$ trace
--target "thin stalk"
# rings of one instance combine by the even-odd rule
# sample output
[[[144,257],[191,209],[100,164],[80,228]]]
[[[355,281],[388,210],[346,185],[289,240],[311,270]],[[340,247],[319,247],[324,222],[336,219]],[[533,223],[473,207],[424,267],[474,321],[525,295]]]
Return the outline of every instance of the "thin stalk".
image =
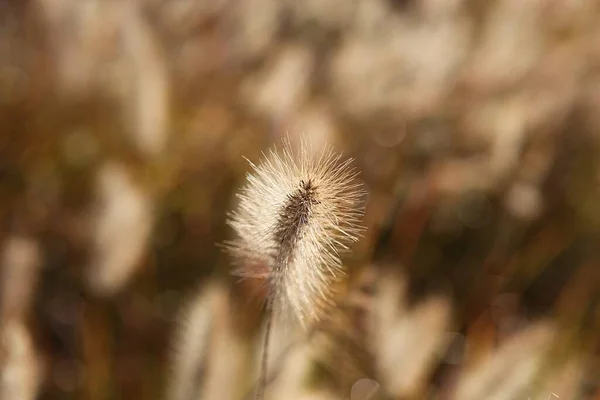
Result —
[[[260,372],[255,398],[257,400],[262,400],[264,397],[264,392],[267,384],[268,368],[268,349],[270,341],[272,326],[273,317],[272,308],[272,296],[269,296],[267,302],[267,306],[265,309],[267,313],[266,318],[266,325],[261,356],[261,363]]]

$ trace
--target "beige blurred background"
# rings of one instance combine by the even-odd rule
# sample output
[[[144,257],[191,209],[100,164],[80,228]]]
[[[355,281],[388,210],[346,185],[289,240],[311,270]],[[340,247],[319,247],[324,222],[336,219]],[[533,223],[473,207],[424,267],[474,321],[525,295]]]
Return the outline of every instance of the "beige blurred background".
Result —
[[[272,379],[267,396],[274,399],[455,399],[459,400],[600,399],[599,319],[600,315],[600,2],[591,0],[0,0],[0,400],[56,399],[242,399],[251,392],[257,373],[256,354],[260,349],[260,317],[251,286],[229,277],[230,260],[217,245],[233,235],[224,222],[249,167],[244,157],[256,162],[262,152],[288,134],[294,141],[302,133],[317,145],[329,143],[355,160],[368,194],[365,222],[368,231],[347,260],[349,284],[330,318],[286,346],[285,336],[275,344]]]

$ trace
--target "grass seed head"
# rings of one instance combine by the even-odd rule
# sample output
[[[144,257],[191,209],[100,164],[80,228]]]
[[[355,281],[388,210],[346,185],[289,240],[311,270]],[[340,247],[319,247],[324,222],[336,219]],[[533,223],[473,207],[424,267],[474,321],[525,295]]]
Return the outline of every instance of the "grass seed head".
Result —
[[[334,284],[344,273],[341,258],[342,253],[348,251],[350,245],[358,240],[363,229],[360,223],[363,212],[361,204],[364,193],[362,187],[356,180],[357,173],[352,164],[352,159],[342,160],[342,156],[327,145],[321,152],[313,152],[303,139],[299,151],[293,150],[289,140],[284,140],[283,146],[271,148],[258,165],[252,164],[252,171],[248,174],[246,185],[238,192],[239,206],[229,215],[228,223],[235,230],[237,237],[227,245],[240,267],[235,272],[240,276],[266,279],[268,301],[277,317],[295,316],[302,325],[318,319],[324,309],[332,300]]]

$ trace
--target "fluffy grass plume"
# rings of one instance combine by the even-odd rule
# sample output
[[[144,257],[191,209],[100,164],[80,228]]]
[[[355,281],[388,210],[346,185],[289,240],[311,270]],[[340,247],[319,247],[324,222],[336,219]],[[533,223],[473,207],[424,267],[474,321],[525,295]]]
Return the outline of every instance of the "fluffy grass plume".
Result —
[[[320,317],[326,305],[331,303],[334,284],[344,273],[341,258],[342,253],[348,251],[351,244],[357,241],[363,229],[360,224],[363,211],[360,201],[365,192],[355,178],[358,174],[352,165],[353,159],[343,160],[341,154],[335,152],[330,145],[315,153],[303,138],[299,150],[295,152],[288,138],[283,140],[283,147],[272,147],[257,166],[251,162],[252,170],[247,177],[247,183],[238,194],[239,202],[237,210],[231,213],[228,222],[235,230],[237,238],[227,244],[238,265],[236,275],[265,279],[267,287],[267,305],[276,318],[294,316],[304,326]]]

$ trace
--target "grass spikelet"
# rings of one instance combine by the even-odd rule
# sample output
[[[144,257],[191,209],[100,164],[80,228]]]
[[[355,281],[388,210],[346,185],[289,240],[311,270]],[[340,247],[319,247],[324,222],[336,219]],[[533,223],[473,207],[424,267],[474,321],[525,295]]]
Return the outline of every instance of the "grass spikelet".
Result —
[[[239,202],[237,210],[231,213],[228,222],[235,230],[237,238],[227,244],[239,266],[235,273],[240,276],[266,279],[268,294],[273,312],[279,317],[295,316],[304,327],[311,321],[318,320],[325,306],[331,302],[333,284],[344,274],[340,256],[348,250],[352,243],[357,241],[363,228],[359,225],[363,212],[360,202],[364,192],[355,178],[358,174],[352,165],[353,159],[342,160],[342,156],[327,145],[320,153],[315,154],[303,139],[298,152],[294,152],[290,143],[286,138],[281,149],[275,147],[270,149],[259,165],[251,163],[253,170],[247,177],[247,183],[238,194]]]
[[[238,192],[239,207],[229,215],[228,224],[235,230],[237,237],[226,245],[238,264],[235,274],[247,278],[261,278],[265,280],[267,292],[266,297],[267,323],[263,351],[261,377],[256,398],[260,398],[265,385],[267,350],[272,321],[293,317],[304,327],[319,319],[327,306],[332,303],[335,284],[344,274],[341,258],[342,253],[347,252],[350,245],[358,240],[363,229],[360,222],[364,210],[360,206],[364,191],[355,178],[358,174],[352,165],[353,159],[342,160],[342,156],[327,145],[321,152],[314,152],[303,138],[299,151],[294,151],[288,139],[284,139],[282,148],[273,147],[264,155],[260,164],[256,165],[251,162],[252,170],[247,177],[247,184]]]

